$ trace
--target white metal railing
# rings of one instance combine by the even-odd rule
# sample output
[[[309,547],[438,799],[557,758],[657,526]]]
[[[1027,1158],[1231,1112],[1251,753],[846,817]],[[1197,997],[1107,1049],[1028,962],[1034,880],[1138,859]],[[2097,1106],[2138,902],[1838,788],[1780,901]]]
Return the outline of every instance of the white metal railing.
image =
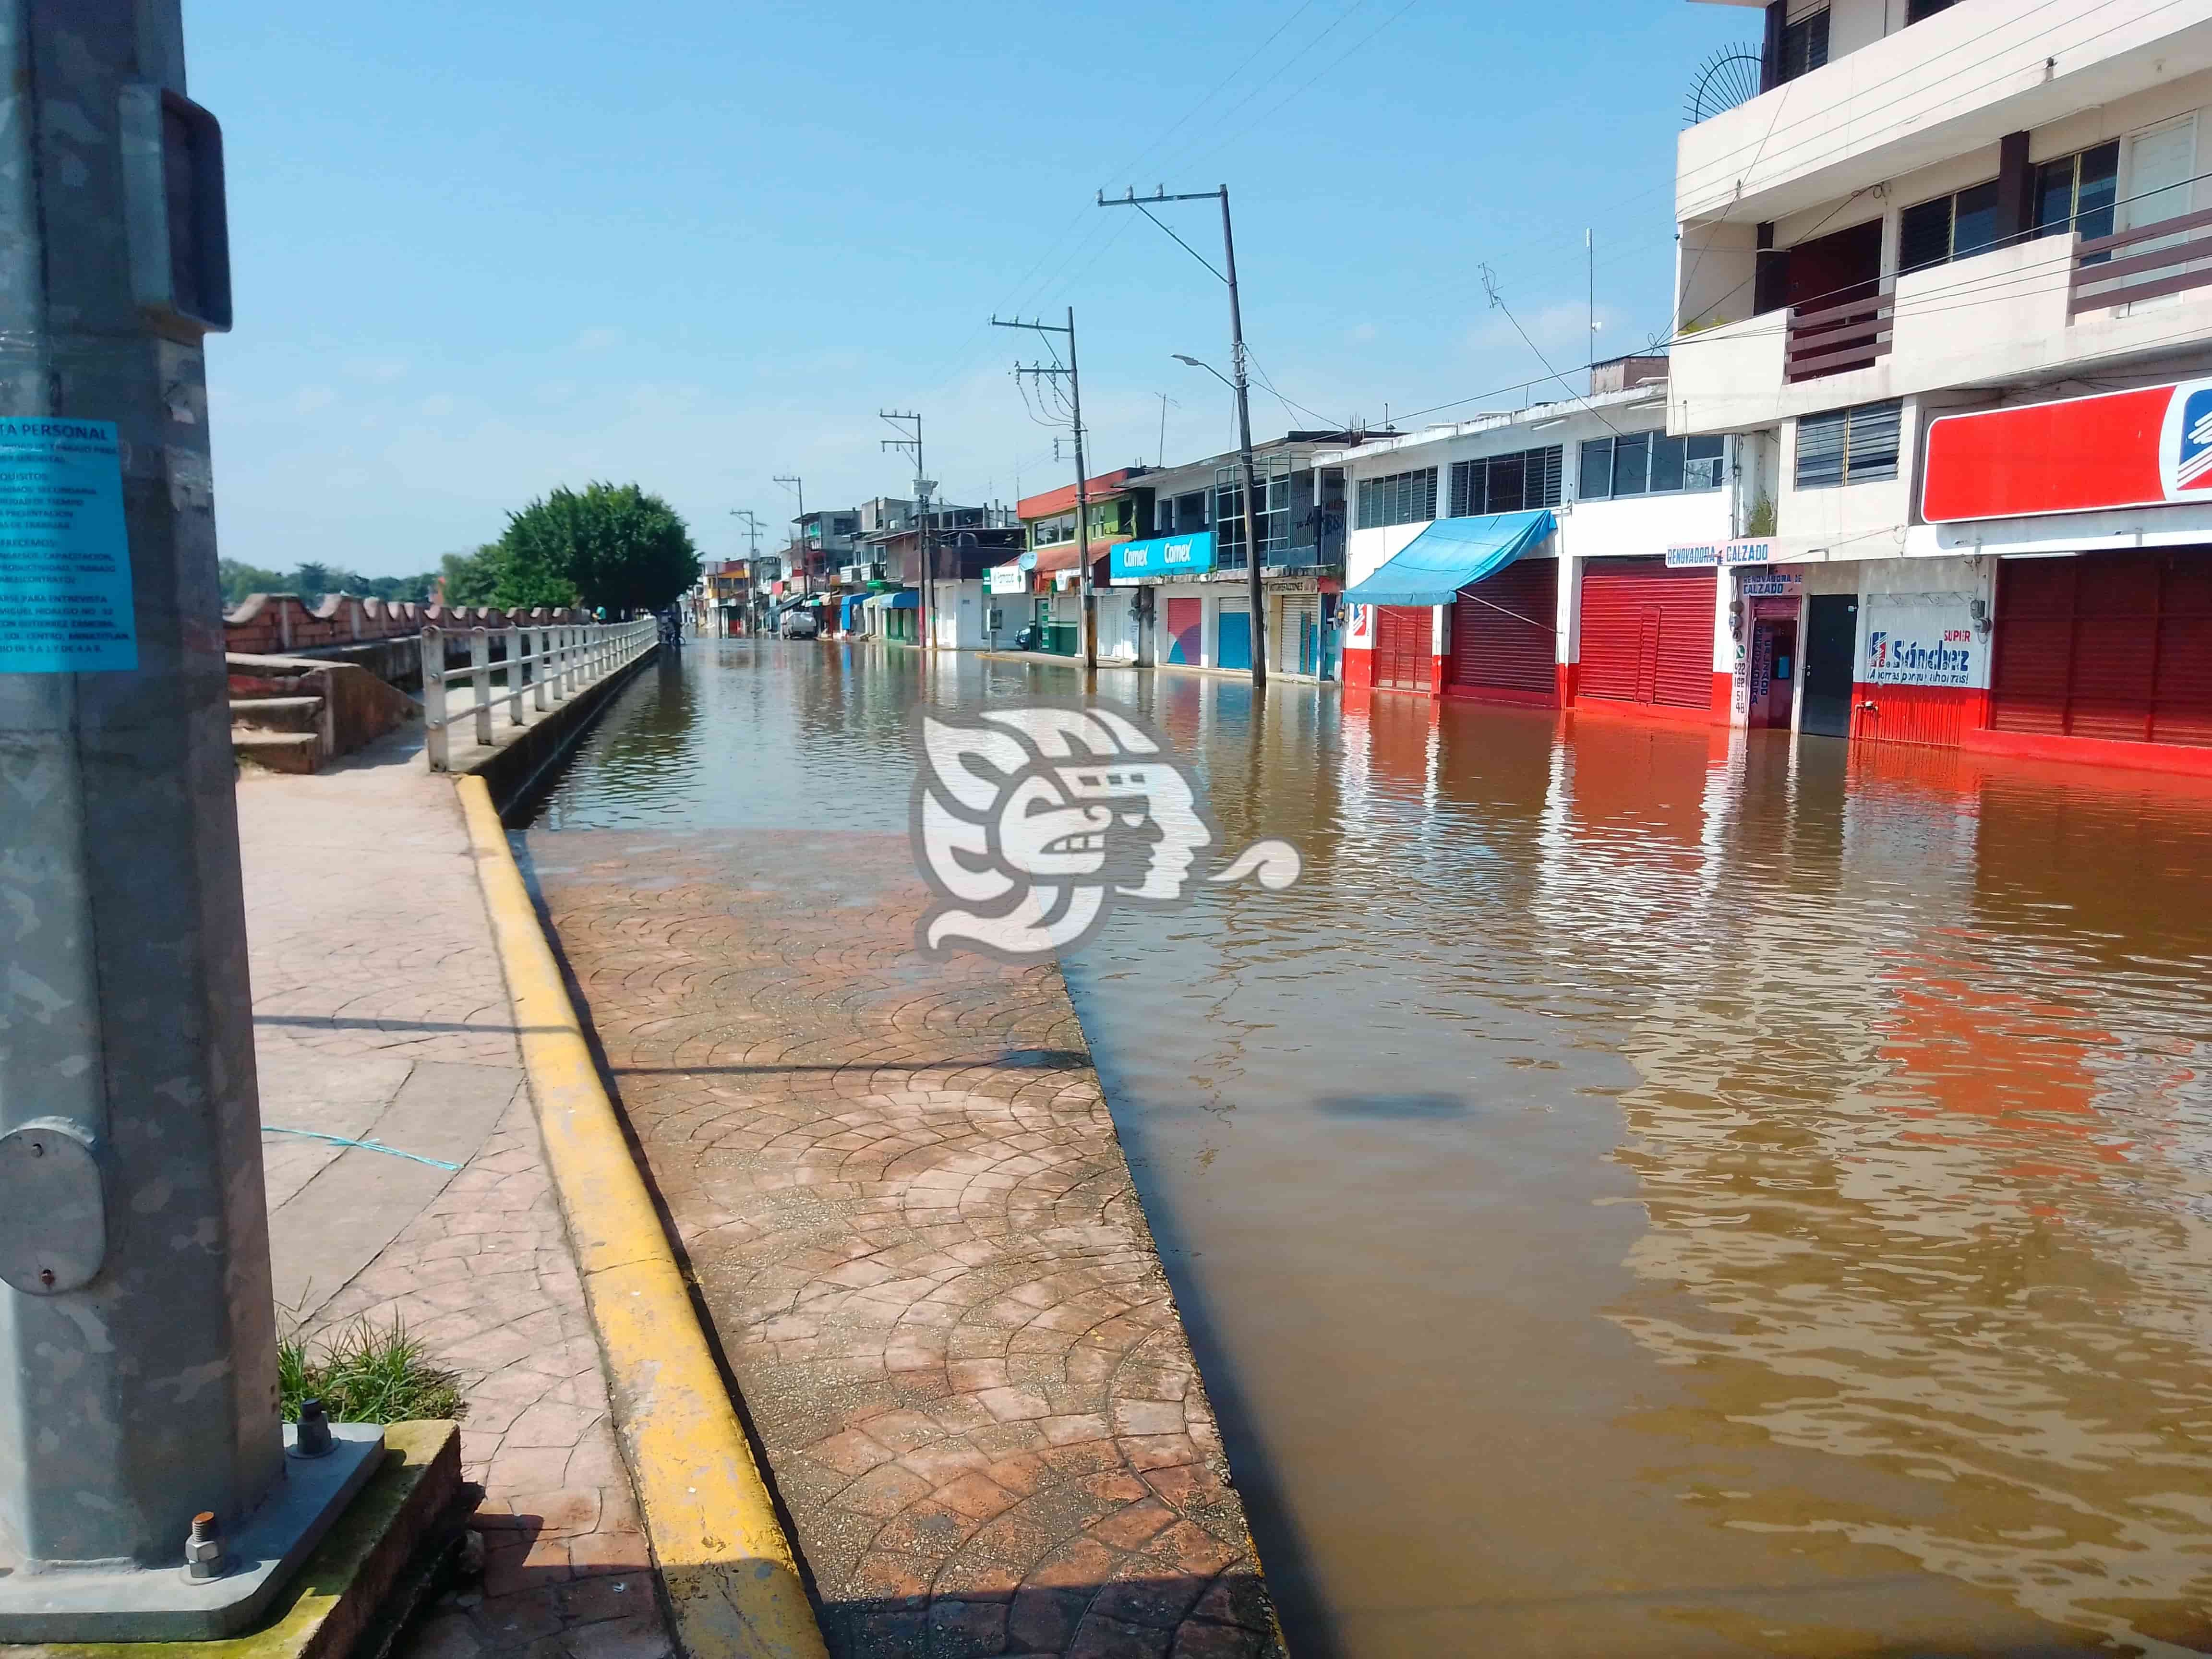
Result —
[[[543,713],[632,662],[654,646],[659,634],[657,621],[648,617],[633,623],[539,625],[466,630],[470,657],[467,666],[449,667],[446,661],[447,640],[464,635],[430,626],[422,630],[422,658],[427,760],[432,771],[449,770],[449,733],[457,722],[473,720],[473,743],[488,747],[495,742],[493,708],[504,702],[509,727],[524,726],[523,702],[526,696],[534,712]],[[456,684],[474,690],[472,700],[449,700],[448,687]],[[490,652],[495,637],[503,641],[502,653],[495,659]],[[503,674],[504,685],[494,688],[494,672]]]

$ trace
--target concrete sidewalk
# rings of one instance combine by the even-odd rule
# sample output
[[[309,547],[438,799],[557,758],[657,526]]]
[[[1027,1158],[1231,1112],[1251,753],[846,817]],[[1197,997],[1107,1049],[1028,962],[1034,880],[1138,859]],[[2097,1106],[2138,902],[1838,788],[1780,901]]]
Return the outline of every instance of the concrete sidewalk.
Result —
[[[489,1550],[483,1589],[446,1601],[412,1633],[410,1659],[529,1654],[532,1659],[659,1659],[672,1651],[635,1503],[615,1443],[599,1358],[532,1116],[508,1001],[451,779],[426,772],[418,727],[388,738],[314,775],[246,775],[237,788],[277,1297],[313,1340],[362,1318],[401,1321],[462,1379],[465,1473],[488,1492],[478,1522]],[[392,1151],[334,1144],[368,1139]]]
[[[836,1659],[1281,1659],[1282,1648],[1218,1433],[1058,968],[917,957],[915,925],[927,902],[906,837],[816,829],[799,873],[780,837],[629,828],[532,834],[533,868],[653,1179],[680,1237],[818,1593],[823,1634]]]

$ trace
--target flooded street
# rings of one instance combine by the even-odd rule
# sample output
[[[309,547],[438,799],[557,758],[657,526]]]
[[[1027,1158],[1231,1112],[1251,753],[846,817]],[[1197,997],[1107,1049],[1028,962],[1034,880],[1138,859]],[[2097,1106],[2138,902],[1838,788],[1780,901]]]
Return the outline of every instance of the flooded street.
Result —
[[[1192,674],[1103,672],[1097,696],[1143,714],[1203,772],[1226,848],[1279,836],[1301,848],[1305,874],[1287,893],[1206,890],[1187,910],[1123,914],[1064,969],[1224,1431],[1293,1652],[1368,1659],[1454,1654],[1826,1655],[2195,1651],[2212,1645],[2212,787],[2146,775],[1977,763],[1948,752],[1680,728],[1278,684],[1257,718],[1249,684]],[[796,885],[836,881],[813,843],[832,831],[902,832],[909,806],[911,708],[1079,691],[1074,672],[845,644],[701,641],[627,690],[545,802],[526,840],[542,856],[565,830],[676,830],[780,848]]]

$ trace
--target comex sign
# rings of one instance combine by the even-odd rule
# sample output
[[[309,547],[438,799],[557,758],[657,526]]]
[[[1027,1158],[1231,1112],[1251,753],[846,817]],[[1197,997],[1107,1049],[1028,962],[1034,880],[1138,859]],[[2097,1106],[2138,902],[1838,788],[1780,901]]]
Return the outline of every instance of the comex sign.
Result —
[[[1213,532],[1208,532],[1125,542],[1113,545],[1110,553],[1110,578],[1114,582],[1210,572],[1215,568],[1215,546]]]

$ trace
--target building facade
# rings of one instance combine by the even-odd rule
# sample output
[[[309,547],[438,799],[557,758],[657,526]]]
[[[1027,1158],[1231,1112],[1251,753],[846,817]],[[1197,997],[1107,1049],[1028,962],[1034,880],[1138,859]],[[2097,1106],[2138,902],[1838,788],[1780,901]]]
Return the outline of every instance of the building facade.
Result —
[[[2212,773],[2212,481],[2200,460],[2211,435],[2212,216],[2198,206],[2212,95],[2212,5],[2106,0],[1780,0],[1759,9],[1764,91],[1683,132],[1678,146],[1677,325],[1667,424],[1675,436],[1732,435],[1760,458],[1777,570],[1800,578],[1795,630],[1804,648],[1795,723],[1857,738]]]
[[[1668,435],[1663,359],[1600,365],[1589,395],[1378,441],[1343,457],[1351,501],[1344,681],[1353,688],[1549,708],[1584,708],[1687,723],[1769,724],[1775,673],[1788,685],[1796,673],[1795,639],[1756,629],[1768,597],[1794,584],[1764,561],[1765,544],[1744,533],[1755,512],[1756,478],[1731,439]]]
[[[1028,540],[1026,556],[1010,570],[1003,561],[991,599],[1000,612],[1001,643],[1011,644],[1025,629],[1035,628],[1036,649],[1072,657],[1081,654],[1081,549],[1085,540],[1078,534],[1078,490],[1071,484],[1018,501],[1015,510]],[[1108,575],[1113,548],[1149,529],[1152,495],[1148,469],[1133,465],[1086,478],[1089,552],[1099,636],[1098,660],[1135,665],[1139,659],[1135,611],[1129,596],[1109,590]]]
[[[1115,592],[1130,595],[1133,659],[1152,666],[1250,673],[1253,641],[1240,456],[1231,451],[1146,473],[1147,513],[1130,545],[1115,550],[1109,577]],[[1269,674],[1286,678],[1334,679],[1339,672],[1341,594],[1345,566],[1346,471],[1340,459],[1319,460],[1324,453],[1341,457],[1367,441],[1367,434],[1298,430],[1255,446],[1255,529],[1259,546]]]

